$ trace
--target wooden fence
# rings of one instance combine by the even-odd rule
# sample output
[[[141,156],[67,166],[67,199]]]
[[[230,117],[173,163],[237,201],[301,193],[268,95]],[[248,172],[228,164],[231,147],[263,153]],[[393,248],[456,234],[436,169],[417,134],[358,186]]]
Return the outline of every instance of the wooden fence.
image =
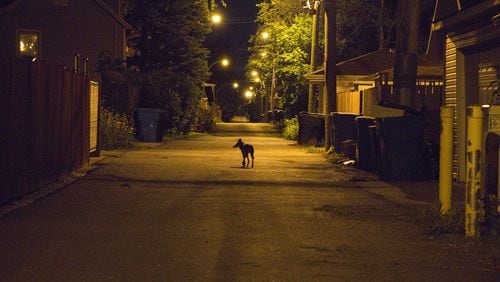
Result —
[[[87,77],[75,73],[71,70],[58,66],[50,66],[43,62],[33,62],[23,59],[0,60],[0,169],[0,204],[4,203],[37,190],[41,187],[55,181],[73,171],[88,165],[89,159],[89,81]]]
[[[352,113],[357,114],[361,114],[361,94],[358,90],[353,92],[347,92],[337,93],[337,111],[340,112]]]

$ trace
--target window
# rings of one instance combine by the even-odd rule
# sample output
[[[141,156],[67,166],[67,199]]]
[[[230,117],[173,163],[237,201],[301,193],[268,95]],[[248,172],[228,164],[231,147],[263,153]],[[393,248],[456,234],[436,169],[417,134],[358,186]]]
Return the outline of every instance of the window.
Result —
[[[40,33],[36,31],[22,31],[22,30],[17,32],[17,55],[35,58],[39,57],[39,49],[40,37]]]

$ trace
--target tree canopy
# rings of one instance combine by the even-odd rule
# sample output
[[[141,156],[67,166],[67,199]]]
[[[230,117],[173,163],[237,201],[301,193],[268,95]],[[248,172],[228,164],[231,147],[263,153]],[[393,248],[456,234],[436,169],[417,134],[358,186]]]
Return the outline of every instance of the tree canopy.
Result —
[[[275,74],[277,87],[276,91],[279,98],[279,106],[293,114],[300,110],[306,110],[307,106],[304,98],[306,85],[302,78],[305,73],[312,71],[308,67],[310,63],[311,30],[312,26],[311,15],[304,7],[302,0],[267,0],[258,5],[259,11],[257,21],[259,25],[257,34],[251,38],[251,55],[247,67],[249,75],[252,70],[258,70],[266,86],[265,91],[268,96],[273,73]],[[395,36],[396,0],[337,0],[337,42],[336,46],[337,62],[349,59],[375,51],[380,48],[394,47]],[[323,58],[323,11],[318,11],[320,33],[318,46],[320,46],[316,57],[320,59],[319,67]],[[424,13],[421,25],[428,25],[430,12],[435,0],[422,0]],[[425,36],[429,29],[424,27],[420,36],[421,42],[425,42]],[[265,41],[259,35],[266,30],[270,35],[269,40]],[[265,52],[273,57],[263,56]]]
[[[194,120],[198,100],[203,91],[201,87],[207,76],[207,63],[209,51],[202,46],[210,30],[208,3],[204,0],[193,0],[189,1],[177,0],[131,0],[129,6],[126,17],[127,21],[135,28],[128,40],[129,48],[133,49],[133,54],[128,61],[128,66],[141,74],[143,84],[140,102],[140,107],[152,107],[165,109],[168,121],[165,126],[183,131],[187,131]]]

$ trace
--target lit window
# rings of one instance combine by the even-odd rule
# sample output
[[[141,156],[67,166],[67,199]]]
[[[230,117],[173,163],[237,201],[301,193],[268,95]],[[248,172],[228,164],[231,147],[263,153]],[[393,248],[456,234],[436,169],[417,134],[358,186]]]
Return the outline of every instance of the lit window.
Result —
[[[40,37],[38,32],[32,32],[20,31],[18,34],[18,54],[22,56],[32,57],[35,58],[39,56],[39,39]]]

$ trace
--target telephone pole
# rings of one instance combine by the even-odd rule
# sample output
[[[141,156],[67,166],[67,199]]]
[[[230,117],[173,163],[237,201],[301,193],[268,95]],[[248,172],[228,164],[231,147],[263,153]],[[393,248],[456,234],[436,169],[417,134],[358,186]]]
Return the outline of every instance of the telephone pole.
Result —
[[[317,43],[318,35],[318,15],[320,12],[319,7],[320,9],[320,1],[316,0],[313,4],[312,11],[313,15],[312,20],[312,39],[311,43],[310,64],[310,71],[313,72],[316,70],[317,64],[317,60],[316,56],[318,51]],[[309,113],[313,112],[314,104],[314,85],[310,82],[308,92],[308,111]]]
[[[325,150],[328,151],[332,144],[332,129],[331,120],[329,116],[330,112],[336,111],[336,0],[325,0],[325,55],[324,64],[326,88],[326,92],[324,96],[325,129]]]
[[[414,107],[416,91],[416,85],[418,53],[418,47],[419,25],[421,0],[409,0],[407,1],[398,1],[398,17],[396,39],[396,46],[394,70],[394,88],[396,97],[399,97],[400,104],[411,107]]]

